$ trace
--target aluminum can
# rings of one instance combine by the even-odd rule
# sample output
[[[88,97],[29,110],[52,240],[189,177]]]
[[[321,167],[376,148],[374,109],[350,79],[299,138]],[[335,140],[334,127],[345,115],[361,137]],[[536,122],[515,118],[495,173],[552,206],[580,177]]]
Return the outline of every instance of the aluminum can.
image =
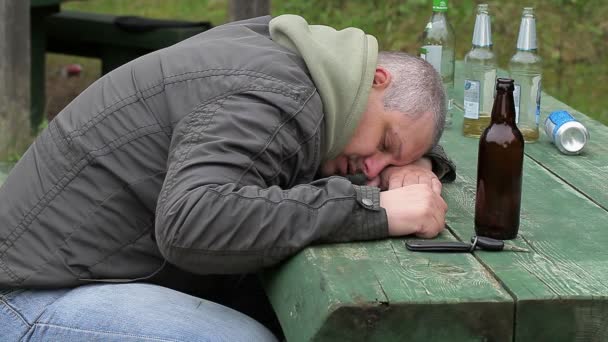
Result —
[[[551,139],[551,140],[558,150],[564,154],[571,155],[579,154],[583,149],[589,139],[589,134],[587,129],[569,113],[564,110],[552,112],[545,121],[545,132]]]

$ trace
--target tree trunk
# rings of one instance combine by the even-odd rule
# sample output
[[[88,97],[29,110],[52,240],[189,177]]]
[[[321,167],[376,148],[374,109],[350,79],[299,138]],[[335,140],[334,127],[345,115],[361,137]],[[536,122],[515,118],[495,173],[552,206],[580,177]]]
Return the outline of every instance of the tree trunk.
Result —
[[[30,5],[30,0],[0,0],[0,161],[12,157],[21,155],[31,141],[31,133],[29,125],[30,101],[30,21],[29,17]]]
[[[235,21],[256,17],[270,14],[270,0],[230,0],[229,4],[230,20]]]

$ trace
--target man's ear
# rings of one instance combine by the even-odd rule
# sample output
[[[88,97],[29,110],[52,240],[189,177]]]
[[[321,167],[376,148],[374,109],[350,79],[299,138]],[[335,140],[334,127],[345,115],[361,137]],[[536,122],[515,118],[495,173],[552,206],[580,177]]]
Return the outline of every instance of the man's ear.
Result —
[[[378,89],[385,89],[392,81],[392,76],[388,69],[385,68],[381,66],[377,66],[375,70],[373,82],[372,87]]]

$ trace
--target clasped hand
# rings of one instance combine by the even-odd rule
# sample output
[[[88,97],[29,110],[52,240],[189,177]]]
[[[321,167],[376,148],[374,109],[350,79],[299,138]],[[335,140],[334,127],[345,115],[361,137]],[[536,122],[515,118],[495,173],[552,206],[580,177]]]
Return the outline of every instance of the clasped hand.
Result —
[[[391,166],[383,170],[380,176],[367,182],[371,186],[378,186],[383,190],[380,194],[380,205],[386,210],[389,228],[389,235],[394,236],[409,235],[413,234],[423,238],[432,238],[438,235],[445,227],[445,217],[448,207],[441,196],[442,184],[432,171],[431,161],[426,158],[422,158],[415,162],[404,166]]]

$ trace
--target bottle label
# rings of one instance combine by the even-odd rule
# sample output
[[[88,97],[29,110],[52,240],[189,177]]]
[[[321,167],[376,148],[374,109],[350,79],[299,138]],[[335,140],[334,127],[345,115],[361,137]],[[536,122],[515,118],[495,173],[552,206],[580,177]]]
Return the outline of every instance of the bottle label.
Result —
[[[448,1],[446,0],[433,0],[433,11],[440,12],[446,12],[448,9]]]
[[[520,114],[522,109],[525,116],[530,115],[534,115],[534,120],[536,125],[539,125],[540,115],[541,83],[541,76],[538,75],[526,80],[521,81],[525,83],[529,82],[529,88],[524,88],[524,93],[522,93],[522,88],[520,84],[515,84],[515,88],[513,94],[516,113],[516,123],[519,123]],[[524,107],[521,109],[522,103]]]
[[[437,72],[441,74],[441,68],[442,50],[442,46],[440,45],[426,45],[421,48],[426,50],[426,55],[425,60],[433,66]]]
[[[479,119],[480,93],[480,82],[475,80],[465,80],[464,85],[464,117],[470,119]]]
[[[516,115],[516,119],[515,121],[517,125],[519,122],[520,100],[521,102],[521,87],[519,84],[515,84],[514,89],[513,95],[515,107]]]
[[[572,115],[566,111],[555,111],[550,114],[547,120],[547,125],[549,128],[547,131],[547,133],[551,132],[552,137],[554,141],[558,130],[564,124],[571,121],[576,121]]]

